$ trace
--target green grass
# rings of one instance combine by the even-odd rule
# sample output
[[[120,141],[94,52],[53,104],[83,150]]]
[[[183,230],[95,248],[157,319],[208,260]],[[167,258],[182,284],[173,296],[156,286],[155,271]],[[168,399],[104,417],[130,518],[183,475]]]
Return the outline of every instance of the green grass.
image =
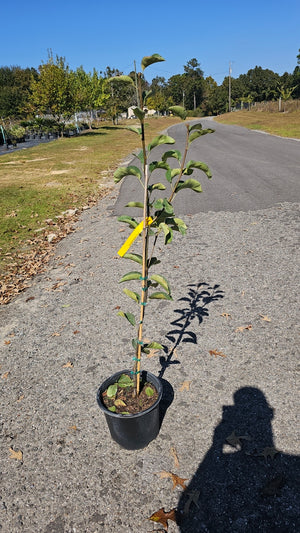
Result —
[[[139,139],[135,134],[125,129],[126,123],[113,127],[106,122],[97,129],[77,137],[68,139],[64,138],[28,149],[6,154],[0,157],[0,281],[11,274],[16,275],[16,265],[21,265],[26,259],[24,254],[35,248],[41,249],[47,245],[47,233],[61,231],[61,224],[48,226],[45,220],[50,219],[56,222],[56,217],[68,209],[79,209],[98,200],[112,184],[114,172],[122,160],[139,146]],[[146,130],[148,140],[166,128],[178,122],[176,118],[157,117],[149,119]],[[132,119],[129,125],[134,125]]]

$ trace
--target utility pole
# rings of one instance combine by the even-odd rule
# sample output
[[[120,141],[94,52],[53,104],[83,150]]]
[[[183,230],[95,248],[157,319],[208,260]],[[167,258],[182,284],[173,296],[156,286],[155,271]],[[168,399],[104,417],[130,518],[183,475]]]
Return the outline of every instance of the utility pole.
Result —
[[[183,109],[185,106],[185,92],[183,89]]]
[[[134,59],[134,64],[135,80],[136,91],[137,103],[137,107],[140,108],[141,108],[140,104],[139,95],[138,86],[137,77],[136,66],[136,62]]]
[[[228,111],[231,112],[231,75],[232,71],[231,66],[231,62],[229,62],[229,98]]]

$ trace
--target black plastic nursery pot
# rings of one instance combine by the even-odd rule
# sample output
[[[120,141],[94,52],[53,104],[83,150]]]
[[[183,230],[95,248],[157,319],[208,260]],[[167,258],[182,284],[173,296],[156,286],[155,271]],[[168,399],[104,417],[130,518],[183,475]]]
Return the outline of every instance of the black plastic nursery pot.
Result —
[[[156,438],[159,432],[160,424],[160,402],[162,398],[163,387],[161,381],[151,373],[147,371],[142,371],[142,379],[154,385],[158,393],[158,397],[155,403],[149,408],[136,414],[124,415],[115,413],[108,410],[105,406],[102,399],[102,394],[109,386],[118,381],[119,377],[123,374],[131,375],[129,370],[124,370],[116,373],[104,381],[99,388],[97,394],[97,401],[101,409],[104,413],[112,439],[125,449],[132,450],[140,449],[146,447],[150,442]]]

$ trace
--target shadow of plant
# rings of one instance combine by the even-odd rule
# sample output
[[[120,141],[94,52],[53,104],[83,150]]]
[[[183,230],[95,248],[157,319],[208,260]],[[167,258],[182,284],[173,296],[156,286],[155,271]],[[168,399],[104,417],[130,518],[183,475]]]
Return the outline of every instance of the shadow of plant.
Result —
[[[188,305],[182,309],[175,309],[174,312],[180,315],[177,319],[171,322],[171,325],[176,327],[166,334],[166,338],[174,344],[169,353],[166,347],[167,356],[160,356],[161,369],[158,377],[163,377],[166,369],[172,364],[181,364],[176,360],[171,361],[175,351],[181,342],[197,344],[197,336],[195,332],[189,329],[193,321],[197,318],[199,326],[202,323],[204,318],[209,316],[208,306],[213,302],[224,297],[223,291],[219,289],[220,285],[211,286],[207,283],[198,282],[200,283],[188,285],[188,295],[177,300],[187,302]]]

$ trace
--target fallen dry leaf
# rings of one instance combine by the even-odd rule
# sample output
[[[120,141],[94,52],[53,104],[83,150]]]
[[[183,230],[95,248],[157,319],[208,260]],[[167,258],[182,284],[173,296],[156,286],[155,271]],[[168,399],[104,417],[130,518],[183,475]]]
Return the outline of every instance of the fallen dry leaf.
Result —
[[[155,356],[159,355],[159,351],[161,350],[153,349],[149,349],[149,353],[147,354],[147,358],[151,358]]]
[[[241,448],[242,444],[241,439],[250,441],[251,439],[250,437],[246,436],[240,436],[236,435],[236,431],[235,430],[226,438],[226,442],[232,446],[235,447],[240,446]]]
[[[281,452],[274,447],[265,447],[261,453],[257,455],[262,456],[265,458],[266,461],[269,456],[272,459],[279,453]]]
[[[194,503],[198,509],[199,507],[198,502],[200,494],[200,491],[194,490],[196,491],[191,491],[187,492],[188,498],[187,502],[185,504],[183,513],[185,514],[183,515],[187,515],[189,512],[191,504]]]
[[[67,363],[63,365],[63,368],[73,368],[73,366],[74,366],[72,362],[68,361]]]
[[[185,480],[186,482],[187,478],[181,478],[177,475],[170,472],[164,471],[156,473],[156,475],[159,475],[161,479],[165,478],[169,478],[172,479],[173,485],[173,490],[177,487],[175,486],[180,486],[184,489],[182,490],[186,490],[187,487],[184,482]]]
[[[78,430],[77,426],[75,425],[72,426],[71,427],[70,425],[69,430],[76,431]]]
[[[261,315],[259,315],[263,321],[271,322],[271,319],[266,315],[259,314]]]
[[[175,468],[179,468],[179,462],[177,453],[175,447],[171,447],[170,452],[174,460],[174,466]]]
[[[25,397],[24,394],[20,396],[17,401],[18,402],[22,401],[24,398]]]
[[[29,297],[25,300],[26,303],[35,299],[35,297],[33,296]]]
[[[15,459],[21,461],[23,460],[23,452],[20,450],[16,451],[11,448],[9,448],[9,450],[11,454],[9,458],[11,459]]]
[[[76,335],[77,334],[81,332],[79,330],[75,330],[75,331],[72,333]]]
[[[10,373],[10,371],[5,372],[2,376],[2,379],[7,379]]]
[[[230,317],[231,319],[231,315],[228,313],[225,312],[220,315],[221,316],[226,318],[227,321]]]
[[[190,385],[192,381],[184,381],[179,389],[179,391],[189,391],[190,389]]]
[[[214,355],[215,357],[219,356],[224,357],[226,357],[226,355],[219,351],[215,350],[210,350],[209,353],[210,355]]]
[[[161,508],[156,512],[151,515],[152,516],[147,519],[152,521],[161,523],[166,530],[168,529],[168,520],[173,520],[176,524],[176,510],[175,508],[168,512],[165,512],[164,508]]]
[[[235,332],[241,332],[245,330],[252,330],[252,326],[251,324],[247,326],[241,326],[235,329]]]
[[[55,336],[60,336],[62,335],[58,332],[55,332],[50,335],[52,336],[54,337]]]
[[[7,345],[11,344],[11,341],[9,340],[7,340],[3,342],[5,343],[3,344]]]

